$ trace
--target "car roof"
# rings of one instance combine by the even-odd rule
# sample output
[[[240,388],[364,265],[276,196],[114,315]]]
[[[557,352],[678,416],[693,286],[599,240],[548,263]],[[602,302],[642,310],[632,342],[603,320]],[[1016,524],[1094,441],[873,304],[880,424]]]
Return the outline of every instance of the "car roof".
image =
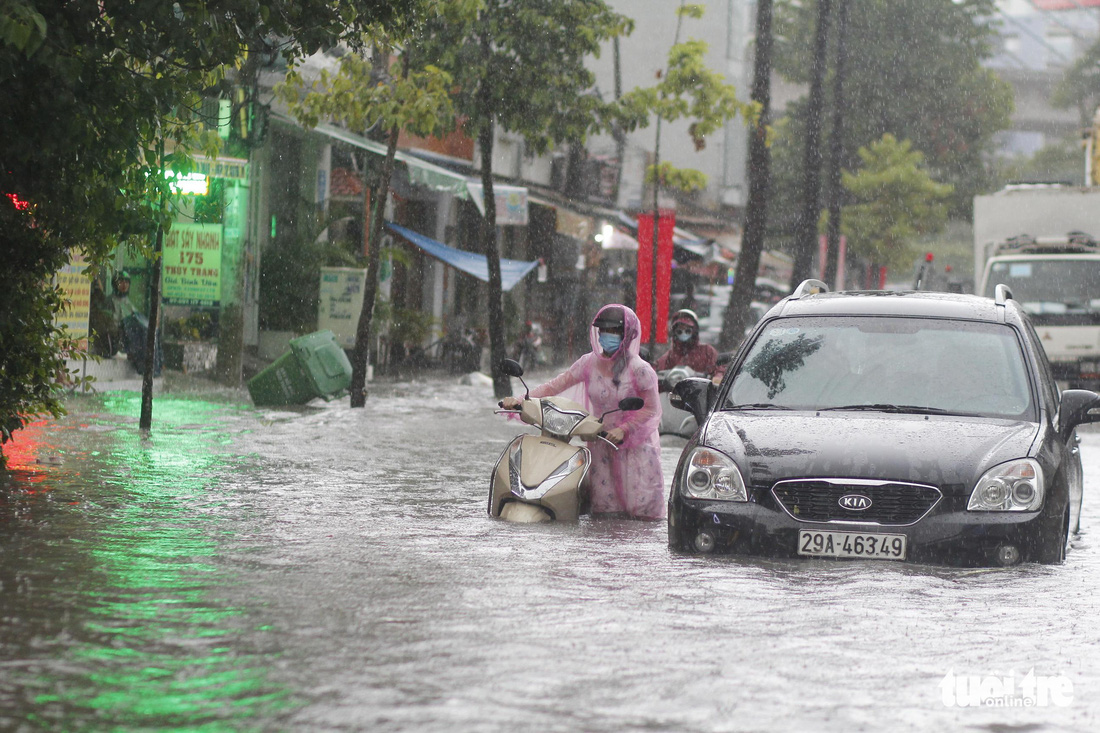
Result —
[[[1001,323],[1018,320],[1019,310],[1015,302],[1009,299],[1003,307],[992,299],[975,295],[924,291],[843,291],[839,292],[823,292],[790,296],[781,301],[767,314],[768,318],[778,317],[834,315],[852,316],[856,315],[922,317],[973,320]]]

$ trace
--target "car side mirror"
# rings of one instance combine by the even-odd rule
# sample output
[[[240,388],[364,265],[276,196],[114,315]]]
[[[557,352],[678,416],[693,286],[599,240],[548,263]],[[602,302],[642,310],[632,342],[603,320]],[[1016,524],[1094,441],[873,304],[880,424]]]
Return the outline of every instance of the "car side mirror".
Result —
[[[670,403],[673,407],[690,412],[695,418],[698,424],[702,425],[712,405],[716,392],[716,387],[710,379],[698,378],[693,377],[684,379],[675,385],[670,396]]]
[[[1068,438],[1069,434],[1079,425],[1087,423],[1100,422],[1100,394],[1089,390],[1071,389],[1062,393],[1060,409],[1060,431],[1064,439]]]

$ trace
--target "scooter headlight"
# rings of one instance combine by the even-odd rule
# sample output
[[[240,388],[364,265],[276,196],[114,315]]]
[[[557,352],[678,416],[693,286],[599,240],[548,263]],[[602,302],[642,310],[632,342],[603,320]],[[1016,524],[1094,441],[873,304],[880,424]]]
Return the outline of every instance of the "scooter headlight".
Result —
[[[733,460],[724,454],[709,448],[697,447],[689,457],[680,491],[688,498],[748,502],[747,490],[739,470]]]
[[[547,402],[542,402],[542,426],[544,430],[556,436],[566,437],[584,419],[585,414],[560,410]]]
[[[1035,511],[1040,508],[1044,494],[1044,486],[1042,470],[1038,463],[1031,459],[1019,459],[995,467],[986,472],[977,483],[971,495],[967,509],[973,511]]]
[[[544,481],[548,482],[552,480],[556,483],[559,480],[571,474],[585,465],[585,454],[579,450],[563,463]]]

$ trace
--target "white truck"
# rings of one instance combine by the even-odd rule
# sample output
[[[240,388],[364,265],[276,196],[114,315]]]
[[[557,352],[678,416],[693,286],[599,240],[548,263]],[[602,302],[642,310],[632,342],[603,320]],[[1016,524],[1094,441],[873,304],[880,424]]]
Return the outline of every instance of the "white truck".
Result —
[[[1100,202],[1100,187],[1079,187],[1059,185],[1011,186],[992,194],[974,197],[975,291],[992,298],[997,284],[1004,283],[1029,314],[1048,355],[1057,378],[1071,386],[1100,387]]]

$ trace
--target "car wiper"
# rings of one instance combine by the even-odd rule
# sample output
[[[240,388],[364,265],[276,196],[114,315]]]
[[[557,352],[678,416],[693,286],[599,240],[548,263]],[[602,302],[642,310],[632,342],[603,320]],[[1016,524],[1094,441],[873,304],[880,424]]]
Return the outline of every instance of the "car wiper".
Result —
[[[770,403],[746,403],[744,404],[728,405],[722,409],[726,410],[746,409],[758,409],[763,410],[767,409],[792,410],[793,408],[786,406]]]
[[[884,403],[874,404],[857,404],[823,408],[819,408],[818,411],[874,411],[896,413],[929,414],[959,414],[950,410],[932,407],[915,405],[899,405]]]

